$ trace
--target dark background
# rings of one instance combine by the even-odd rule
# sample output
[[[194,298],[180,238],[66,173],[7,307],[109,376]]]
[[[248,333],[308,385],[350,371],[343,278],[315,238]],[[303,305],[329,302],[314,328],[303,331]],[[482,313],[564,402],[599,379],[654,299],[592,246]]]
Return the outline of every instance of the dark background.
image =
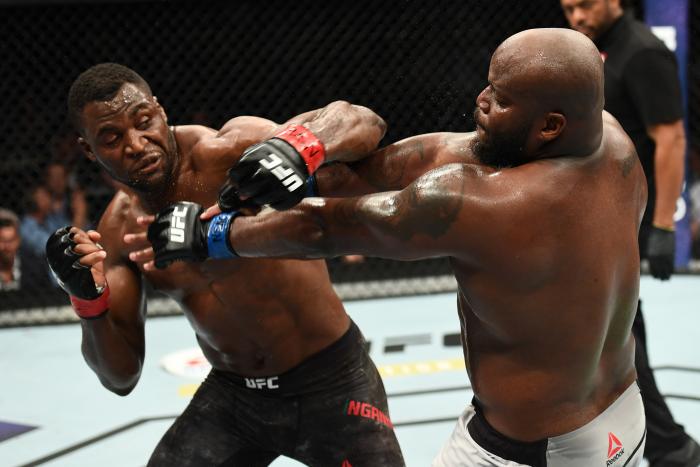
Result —
[[[414,134],[436,131],[466,131],[474,128],[471,119],[475,98],[485,84],[489,57],[498,44],[511,34],[530,27],[567,26],[557,0],[423,1],[397,0],[337,2],[321,1],[205,1],[109,2],[0,1],[0,205],[23,214],[22,198],[28,187],[36,182],[48,160],[58,159],[74,167],[75,181],[87,191],[91,219],[96,222],[110,195],[96,168],[83,158],[74,142],[75,136],[66,121],[65,100],[70,83],[84,69],[99,62],[112,61],[132,67],[150,83],[173,124],[204,123],[216,128],[235,115],[251,114],[279,121],[340,98],[372,108],[390,124],[383,145]],[[443,260],[405,266],[371,259],[360,266],[346,266],[336,260],[330,263],[335,280],[448,272]],[[697,137],[697,104],[700,99],[697,40],[700,18],[695,2],[691,2],[691,38],[689,63],[691,144]],[[630,2],[639,17],[642,13],[640,2]]]

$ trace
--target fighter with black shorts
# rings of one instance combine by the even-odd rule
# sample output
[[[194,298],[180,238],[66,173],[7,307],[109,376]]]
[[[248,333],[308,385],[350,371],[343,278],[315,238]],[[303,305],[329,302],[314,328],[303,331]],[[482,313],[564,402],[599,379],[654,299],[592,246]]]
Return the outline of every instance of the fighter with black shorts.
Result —
[[[372,150],[384,134],[385,124],[372,110],[337,101],[320,110],[303,113],[283,125],[255,117],[234,117],[218,131],[198,125],[169,127],[166,114],[144,79],[130,69],[116,64],[100,64],[86,71],[71,85],[69,110],[87,157],[99,163],[113,178],[126,186],[116,194],[94,232],[67,227],[56,232],[47,243],[47,256],[55,274],[68,294],[81,320],[84,358],[108,390],[126,396],[137,384],[144,361],[145,283],[179,301],[213,370],[182,415],[164,437],[148,466],[265,465],[283,454],[314,466],[402,466],[403,460],[388,414],[386,395],[377,371],[364,349],[363,339],[333,290],[324,261],[242,260],[231,255],[221,234],[234,216],[220,215],[194,235],[181,228],[200,213],[197,204],[215,204],[227,172],[247,148],[264,149],[278,189],[300,198],[307,192],[306,179],[327,157],[352,160]],[[199,245],[194,257],[214,257],[207,264],[161,261],[160,270],[143,264],[138,253],[147,243],[145,226],[138,220],[183,199],[191,202],[169,211],[175,224],[163,233],[173,245]],[[283,208],[274,189],[264,203]]]

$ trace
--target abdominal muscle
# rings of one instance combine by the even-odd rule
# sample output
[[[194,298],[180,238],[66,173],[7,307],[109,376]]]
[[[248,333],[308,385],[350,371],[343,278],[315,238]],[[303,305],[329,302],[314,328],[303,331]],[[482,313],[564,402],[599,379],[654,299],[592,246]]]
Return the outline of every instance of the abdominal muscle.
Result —
[[[276,260],[238,260],[210,261],[198,264],[176,263],[166,270],[167,275],[158,272],[155,277],[148,277],[155,287],[176,299],[181,305],[197,336],[198,341],[205,355],[214,368],[246,376],[271,376],[287,371],[332,343],[342,336],[349,326],[349,319],[340,301],[331,286],[323,262],[314,261]]]

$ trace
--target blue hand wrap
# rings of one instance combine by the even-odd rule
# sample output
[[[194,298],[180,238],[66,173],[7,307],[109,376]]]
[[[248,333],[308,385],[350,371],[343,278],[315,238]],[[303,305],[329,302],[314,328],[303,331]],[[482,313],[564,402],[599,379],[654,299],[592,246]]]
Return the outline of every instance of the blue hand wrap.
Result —
[[[229,246],[228,235],[229,227],[232,222],[240,213],[236,211],[221,213],[211,219],[207,234],[207,238],[208,254],[210,258],[219,259],[237,258],[238,256],[233,249]]]
[[[317,183],[315,174],[313,174],[307,178],[306,185],[307,191],[306,189],[305,197],[317,197],[319,196]]]

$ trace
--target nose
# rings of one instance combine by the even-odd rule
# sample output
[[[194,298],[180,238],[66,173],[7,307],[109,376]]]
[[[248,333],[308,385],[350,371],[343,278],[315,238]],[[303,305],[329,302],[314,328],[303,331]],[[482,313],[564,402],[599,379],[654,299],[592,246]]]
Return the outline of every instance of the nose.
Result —
[[[477,97],[476,100],[477,105],[483,113],[488,113],[490,106],[488,98],[488,87],[485,87]]]
[[[129,154],[137,155],[143,152],[147,143],[147,139],[143,133],[135,129],[132,129],[127,132],[126,141],[125,152]]]

